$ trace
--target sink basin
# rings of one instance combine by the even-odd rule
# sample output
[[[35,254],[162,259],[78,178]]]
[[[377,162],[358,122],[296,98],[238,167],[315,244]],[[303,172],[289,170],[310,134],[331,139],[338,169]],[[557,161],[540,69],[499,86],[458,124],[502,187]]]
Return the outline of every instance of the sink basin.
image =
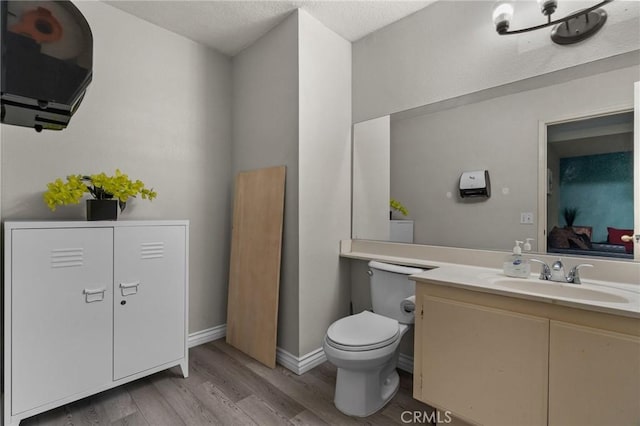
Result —
[[[620,295],[605,291],[586,287],[582,285],[558,283],[538,280],[499,278],[491,281],[495,287],[513,291],[521,291],[526,293],[555,298],[557,297],[562,298],[583,300],[614,303],[629,303],[630,299]]]

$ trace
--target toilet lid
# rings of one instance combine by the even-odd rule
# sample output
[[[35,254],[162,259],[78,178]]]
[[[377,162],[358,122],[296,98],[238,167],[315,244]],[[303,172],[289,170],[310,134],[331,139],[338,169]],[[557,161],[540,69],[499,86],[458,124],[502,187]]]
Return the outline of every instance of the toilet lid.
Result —
[[[361,313],[343,318],[333,323],[329,328],[327,332],[327,337],[330,344],[340,349],[357,351],[374,349],[386,346],[390,344],[396,340],[399,334],[399,330],[398,321],[374,313],[369,311],[363,311]]]

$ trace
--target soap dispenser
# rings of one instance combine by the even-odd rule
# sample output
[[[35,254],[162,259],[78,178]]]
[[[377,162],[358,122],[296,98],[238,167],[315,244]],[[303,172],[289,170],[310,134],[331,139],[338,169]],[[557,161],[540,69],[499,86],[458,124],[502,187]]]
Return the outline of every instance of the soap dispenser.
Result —
[[[522,257],[522,250],[520,246],[523,242],[521,241],[516,241],[511,254],[505,260],[503,264],[503,268],[504,274],[511,277],[524,278],[529,277],[530,273],[530,265],[528,261]]]
[[[530,252],[532,250],[531,241],[536,241],[532,238],[526,238],[526,241],[523,246],[523,250],[526,252]]]

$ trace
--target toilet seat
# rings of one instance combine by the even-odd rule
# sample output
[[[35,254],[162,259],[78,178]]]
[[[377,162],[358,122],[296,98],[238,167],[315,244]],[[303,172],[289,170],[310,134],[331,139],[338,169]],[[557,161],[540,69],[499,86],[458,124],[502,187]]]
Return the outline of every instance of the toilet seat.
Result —
[[[369,311],[363,311],[361,313],[343,318],[333,323],[329,328],[327,332],[327,343],[337,349],[348,351],[366,351],[381,348],[389,345],[395,342],[401,334],[398,321],[374,313]]]

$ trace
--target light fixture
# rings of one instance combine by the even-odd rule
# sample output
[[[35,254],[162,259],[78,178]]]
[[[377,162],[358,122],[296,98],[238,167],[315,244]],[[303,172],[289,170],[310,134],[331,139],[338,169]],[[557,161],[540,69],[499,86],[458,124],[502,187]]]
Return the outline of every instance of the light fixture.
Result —
[[[508,1],[498,1],[493,11],[493,21],[496,27],[496,31],[501,35],[516,34],[527,32],[555,25],[551,33],[551,38],[555,43],[564,45],[576,43],[592,36],[603,26],[607,18],[607,12],[599,8],[614,0],[605,0],[591,7],[577,11],[559,19],[552,20],[552,15],[555,11],[558,3],[557,0],[536,0],[543,15],[547,16],[547,22],[536,26],[514,30],[509,30],[509,26],[514,14],[514,10],[512,2]]]

